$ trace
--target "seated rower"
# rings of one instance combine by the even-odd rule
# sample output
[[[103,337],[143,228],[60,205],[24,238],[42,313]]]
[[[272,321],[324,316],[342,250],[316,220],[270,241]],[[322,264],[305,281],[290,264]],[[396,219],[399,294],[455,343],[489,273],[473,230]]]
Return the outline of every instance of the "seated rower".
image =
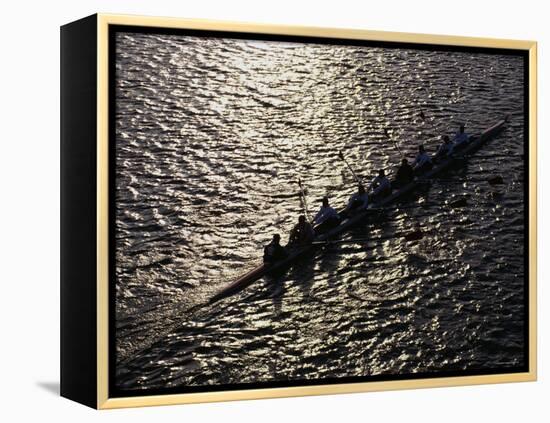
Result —
[[[421,175],[428,171],[432,169],[433,167],[432,161],[430,157],[426,152],[423,145],[420,145],[418,149],[419,151],[415,159],[414,164],[414,169],[415,175]]]
[[[391,183],[385,175],[385,171],[381,168],[377,177],[375,177],[369,186],[368,191],[373,191],[370,195],[370,200],[374,202],[379,200],[387,196],[391,195]]]
[[[357,192],[351,196],[345,209],[341,214],[342,217],[347,217],[351,213],[355,213],[364,210],[368,207],[369,201],[369,197],[363,185],[359,183]]]
[[[407,159],[403,158],[400,166],[397,171],[395,179],[392,183],[392,189],[398,189],[403,187],[410,183],[414,180],[414,171],[413,167],[409,164]]]
[[[439,161],[445,159],[450,153],[452,148],[452,144],[450,140],[449,136],[445,135],[442,138],[443,142],[442,143],[439,147],[434,157],[434,161]]]
[[[269,244],[265,246],[263,260],[265,264],[272,264],[278,261],[282,260],[287,257],[287,253],[285,249],[280,244],[280,234],[274,234],[272,240]]]
[[[327,230],[334,228],[340,224],[341,219],[336,210],[330,206],[328,198],[324,197],[322,200],[322,204],[320,209],[316,215],[313,220],[313,224],[316,225],[315,230],[316,233],[322,233]]]
[[[461,124],[459,128],[459,131],[455,136],[452,141],[452,144],[451,151],[447,154],[450,155],[454,153],[464,147],[469,141],[469,136],[465,131],[465,125]]]
[[[292,230],[290,234],[289,239],[288,246],[292,246],[296,245],[301,246],[311,244],[315,236],[315,234],[312,226],[306,219],[304,215],[300,215],[297,223]]]

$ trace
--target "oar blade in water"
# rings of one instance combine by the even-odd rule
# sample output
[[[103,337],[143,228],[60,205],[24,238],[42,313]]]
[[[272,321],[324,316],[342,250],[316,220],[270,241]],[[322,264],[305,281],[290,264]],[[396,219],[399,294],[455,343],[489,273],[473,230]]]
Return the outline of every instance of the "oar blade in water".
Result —
[[[404,237],[406,241],[416,241],[421,239],[425,236],[424,235],[423,231],[419,229],[413,232],[406,234]]]

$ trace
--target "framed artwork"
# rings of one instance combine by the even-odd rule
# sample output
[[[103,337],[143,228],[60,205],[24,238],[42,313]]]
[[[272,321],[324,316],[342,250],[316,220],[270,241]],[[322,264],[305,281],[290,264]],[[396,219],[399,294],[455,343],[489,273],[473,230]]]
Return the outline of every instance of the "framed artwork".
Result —
[[[536,380],[536,42],[318,28],[277,26],[114,15],[94,15],[61,27],[61,395],[95,408],[106,408]]]

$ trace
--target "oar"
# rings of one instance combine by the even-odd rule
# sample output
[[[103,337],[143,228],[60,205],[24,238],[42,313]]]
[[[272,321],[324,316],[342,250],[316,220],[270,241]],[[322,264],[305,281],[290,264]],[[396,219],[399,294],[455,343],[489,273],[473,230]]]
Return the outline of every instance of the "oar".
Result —
[[[405,159],[405,157],[398,144],[396,140],[390,136],[390,135],[387,128],[384,128],[384,132],[386,136],[393,144],[400,154],[403,160],[404,157]]]
[[[426,121],[426,117],[424,113],[424,111],[421,105],[419,104],[417,104],[417,106],[420,110],[419,116],[420,116],[425,124]],[[424,85],[423,84],[421,88],[425,91],[425,92],[429,100],[430,97],[431,99],[431,94],[427,87]],[[409,83],[410,83],[414,80],[413,79],[410,75],[408,78]]]
[[[419,114],[424,124],[427,122],[427,118],[423,110],[419,104],[420,111]],[[424,87],[425,90],[429,98],[431,95],[429,91]],[[469,119],[464,122],[465,127],[467,127],[469,123]],[[432,124],[432,130],[434,130],[435,129],[433,123]],[[440,109],[441,111],[441,108]]]
[[[302,183],[301,178],[298,178],[298,184],[300,188],[300,192],[303,204],[304,211],[306,218],[310,223],[311,221],[311,219],[309,213],[306,196],[303,187]]]
[[[348,168],[351,172],[355,180],[358,184],[361,184],[361,182],[354,171],[349,164],[345,158],[342,152],[343,151],[339,151],[339,158],[344,161]]]
[[[316,241],[311,244],[316,245],[322,245],[339,244],[348,243],[371,242],[375,242],[384,241],[389,239],[402,238],[406,241],[415,241],[419,240],[423,238],[425,234],[421,229],[414,230],[416,231],[405,233],[398,233],[394,235],[390,236],[374,238],[362,238],[348,239],[336,240]]]
[[[424,123],[426,123],[427,119],[423,111],[421,110],[419,114],[419,115],[422,119]],[[465,128],[469,122],[467,121],[465,124],[464,122]]]
[[[423,110],[421,109],[419,113],[419,115],[421,118],[424,124],[426,124],[427,120],[427,118]],[[432,128],[431,128],[433,132],[434,129],[433,124],[431,124]]]
[[[418,105],[418,106],[420,109],[419,115],[421,118],[424,124],[426,124],[427,120],[427,118],[422,107],[423,106]],[[429,98],[433,97],[432,96],[429,90],[428,90],[426,86],[421,87],[423,88]],[[438,132],[435,129],[433,122],[431,124],[432,128],[430,129],[434,132]],[[441,110],[441,107],[439,107],[439,110]]]
[[[422,119],[424,123],[425,125],[427,120],[427,119],[422,109],[419,114],[419,115]],[[432,122],[431,127],[431,129],[434,133],[438,131],[436,129]],[[437,137],[432,138],[436,140],[437,140]]]

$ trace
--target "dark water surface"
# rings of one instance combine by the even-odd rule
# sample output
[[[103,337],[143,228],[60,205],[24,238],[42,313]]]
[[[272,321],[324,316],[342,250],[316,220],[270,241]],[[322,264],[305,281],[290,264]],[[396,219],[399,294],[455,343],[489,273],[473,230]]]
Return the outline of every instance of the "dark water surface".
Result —
[[[116,386],[123,389],[151,388],[462,370],[503,369],[523,365],[524,262],[523,62],[521,57],[498,55],[269,42],[128,33],[118,33],[116,56]],[[383,134],[386,127],[400,140],[401,149],[410,157],[421,141],[433,152],[438,135],[454,132],[459,122],[467,122],[467,130],[476,134],[508,114],[512,117],[506,129],[461,167],[441,175],[425,190],[344,237],[370,238],[374,241],[333,245],[300,262],[283,277],[262,279],[240,293],[212,305],[201,307],[215,292],[260,262],[262,247],[276,230],[285,239],[301,208],[296,179],[303,178],[311,210],[317,209],[320,198],[327,194],[335,206],[342,206],[354,189],[352,176],[337,157],[342,149],[361,176],[370,180],[380,166],[392,171],[401,156]],[[421,227],[429,236],[413,243],[391,235]],[[450,202],[467,197],[468,208],[451,208]],[[506,184],[491,187],[488,177],[502,175]],[[421,109],[429,117],[426,124],[417,115]]]

